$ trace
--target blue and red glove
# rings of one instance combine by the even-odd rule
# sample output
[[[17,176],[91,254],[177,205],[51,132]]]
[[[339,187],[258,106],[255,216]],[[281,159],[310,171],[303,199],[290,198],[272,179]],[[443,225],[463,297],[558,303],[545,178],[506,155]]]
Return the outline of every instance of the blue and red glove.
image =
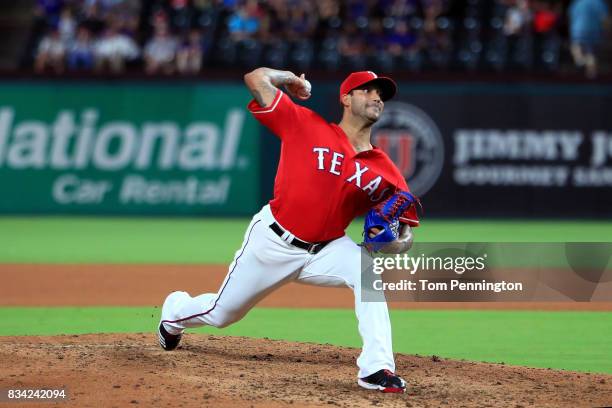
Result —
[[[412,206],[419,202],[417,198],[409,192],[401,191],[394,194],[386,200],[373,207],[367,214],[365,218],[364,229],[364,241],[363,245],[371,252],[379,251],[382,247],[398,238],[400,234],[400,224],[399,217]],[[380,230],[371,237],[374,228]]]

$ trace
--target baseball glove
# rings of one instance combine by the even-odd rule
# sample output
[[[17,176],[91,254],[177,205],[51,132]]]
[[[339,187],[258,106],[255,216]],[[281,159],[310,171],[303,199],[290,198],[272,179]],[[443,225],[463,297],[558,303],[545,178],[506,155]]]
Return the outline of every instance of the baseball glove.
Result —
[[[364,241],[362,245],[367,248],[370,252],[377,252],[387,244],[396,240],[400,234],[400,224],[399,217],[413,205],[419,202],[417,198],[409,192],[401,191],[394,194],[389,198],[373,207],[366,215],[364,226]]]

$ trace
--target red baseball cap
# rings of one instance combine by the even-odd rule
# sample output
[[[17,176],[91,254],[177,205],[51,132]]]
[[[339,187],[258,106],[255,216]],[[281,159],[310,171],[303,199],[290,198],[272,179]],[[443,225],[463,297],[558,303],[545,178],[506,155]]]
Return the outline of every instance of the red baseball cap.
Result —
[[[397,93],[397,85],[391,78],[380,76],[371,71],[360,71],[351,73],[342,83],[340,87],[340,101],[343,95],[347,94],[351,91],[364,85],[371,83],[375,83],[381,87],[382,94],[380,98],[384,101],[391,99]]]

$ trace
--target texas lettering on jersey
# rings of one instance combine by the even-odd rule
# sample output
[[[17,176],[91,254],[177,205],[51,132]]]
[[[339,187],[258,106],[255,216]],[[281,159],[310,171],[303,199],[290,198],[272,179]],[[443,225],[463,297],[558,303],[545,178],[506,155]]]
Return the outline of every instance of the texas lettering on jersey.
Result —
[[[379,194],[375,194],[377,191],[382,181],[382,177],[378,175],[374,177],[362,187],[362,175],[365,179],[368,177],[363,174],[368,172],[369,168],[366,166],[362,166],[359,161],[354,161],[355,169],[354,173],[348,178],[345,179],[346,182],[351,183],[366,192],[370,198],[374,203],[381,201],[383,197],[390,188],[386,188]],[[312,150],[317,153],[317,159],[318,161],[317,170],[327,170],[332,174],[338,176],[342,175],[338,168],[341,166],[344,155],[337,152],[331,151],[331,158],[328,169],[325,166],[325,154],[330,152],[330,148],[324,147],[316,147]]]
[[[344,235],[344,231],[355,217],[365,214],[374,204],[386,198],[398,190],[408,190],[405,180],[388,156],[378,147],[357,153],[344,132],[338,125],[326,122],[323,118],[311,110],[296,104],[280,90],[269,107],[262,107],[253,99],[247,107],[255,118],[281,139],[281,153],[274,188],[274,197],[270,202],[270,207],[275,218],[283,227],[302,240],[310,242],[316,242],[335,239]],[[416,210],[412,208],[400,217],[400,221],[413,226],[419,225]]]

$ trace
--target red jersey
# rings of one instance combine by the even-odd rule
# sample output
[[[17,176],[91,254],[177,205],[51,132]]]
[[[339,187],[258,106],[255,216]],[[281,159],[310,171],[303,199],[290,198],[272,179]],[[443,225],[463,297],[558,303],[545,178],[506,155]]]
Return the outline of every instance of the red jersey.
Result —
[[[274,198],[270,201],[271,211],[280,225],[302,240],[309,242],[317,242],[339,238],[344,235],[346,228],[355,217],[365,214],[373,205],[387,198],[397,190],[407,191],[408,187],[404,178],[389,157],[379,147],[357,153],[344,132],[338,125],[326,122],[323,118],[311,110],[296,104],[279,89],[271,106],[262,108],[254,99],[248,104],[248,108],[255,118],[281,139],[281,154],[274,187]],[[399,220],[414,227],[419,223],[414,205]]]

